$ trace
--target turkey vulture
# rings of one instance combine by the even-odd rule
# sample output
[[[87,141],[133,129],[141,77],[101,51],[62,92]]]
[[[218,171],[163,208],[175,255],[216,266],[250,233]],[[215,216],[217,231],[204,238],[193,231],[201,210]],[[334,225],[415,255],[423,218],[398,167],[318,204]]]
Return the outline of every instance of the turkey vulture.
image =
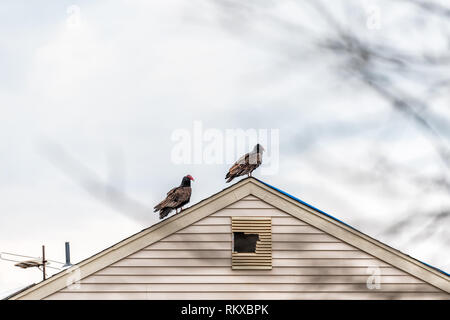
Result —
[[[259,167],[262,162],[262,154],[265,150],[260,144],[256,144],[252,151],[246,154],[239,159],[229,170],[225,178],[227,183],[231,181],[236,177],[241,176],[246,174],[250,177],[252,172],[258,167]]]
[[[165,200],[164,200],[154,207],[154,212],[160,211],[159,212],[161,220],[168,215],[174,208],[178,214],[177,209],[181,208],[185,205],[190,201],[191,191],[191,180],[194,181],[194,177],[188,175],[183,178],[180,186],[172,189],[168,192]]]

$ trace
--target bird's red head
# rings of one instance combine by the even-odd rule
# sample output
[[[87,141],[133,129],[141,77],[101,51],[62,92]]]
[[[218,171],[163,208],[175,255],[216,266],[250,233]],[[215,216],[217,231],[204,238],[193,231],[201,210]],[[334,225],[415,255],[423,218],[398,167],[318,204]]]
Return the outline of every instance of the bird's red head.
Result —
[[[195,181],[193,177],[191,175],[187,175],[186,177],[193,181]]]

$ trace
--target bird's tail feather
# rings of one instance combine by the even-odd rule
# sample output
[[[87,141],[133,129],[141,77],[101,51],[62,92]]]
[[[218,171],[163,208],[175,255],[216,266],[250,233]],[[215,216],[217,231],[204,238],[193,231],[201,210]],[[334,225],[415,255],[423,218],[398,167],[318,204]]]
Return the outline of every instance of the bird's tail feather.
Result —
[[[172,208],[166,208],[168,207],[161,209],[159,217],[161,218],[159,219],[162,219],[168,215],[172,210]]]

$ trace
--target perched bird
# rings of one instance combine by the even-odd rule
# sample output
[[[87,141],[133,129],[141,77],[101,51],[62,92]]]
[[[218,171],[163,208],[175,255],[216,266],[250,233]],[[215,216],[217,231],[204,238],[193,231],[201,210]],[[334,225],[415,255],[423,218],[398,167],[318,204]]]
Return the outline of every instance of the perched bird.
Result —
[[[182,181],[179,187],[175,187],[168,192],[165,200],[164,200],[154,207],[154,212],[159,211],[160,219],[162,219],[168,215],[174,208],[178,214],[177,208],[181,208],[180,213],[183,206],[189,203],[192,189],[191,188],[191,180],[194,181],[194,178],[190,175],[186,175],[188,176],[183,177]]]
[[[262,155],[265,150],[258,142],[255,146],[251,152],[246,154],[239,159],[229,170],[225,178],[227,183],[231,181],[236,177],[240,176],[245,175],[251,176],[251,173],[258,167],[259,167],[262,162]]]

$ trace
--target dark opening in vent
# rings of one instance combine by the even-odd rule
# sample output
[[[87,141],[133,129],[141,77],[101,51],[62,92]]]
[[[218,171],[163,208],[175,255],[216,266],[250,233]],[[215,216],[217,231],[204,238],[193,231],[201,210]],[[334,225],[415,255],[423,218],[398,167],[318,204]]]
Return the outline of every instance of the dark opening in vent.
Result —
[[[234,241],[234,246],[233,251],[236,252],[241,253],[239,252],[246,253],[255,253],[256,251],[256,244],[259,239],[259,235],[257,234],[246,234],[243,232],[235,232],[233,233]]]

